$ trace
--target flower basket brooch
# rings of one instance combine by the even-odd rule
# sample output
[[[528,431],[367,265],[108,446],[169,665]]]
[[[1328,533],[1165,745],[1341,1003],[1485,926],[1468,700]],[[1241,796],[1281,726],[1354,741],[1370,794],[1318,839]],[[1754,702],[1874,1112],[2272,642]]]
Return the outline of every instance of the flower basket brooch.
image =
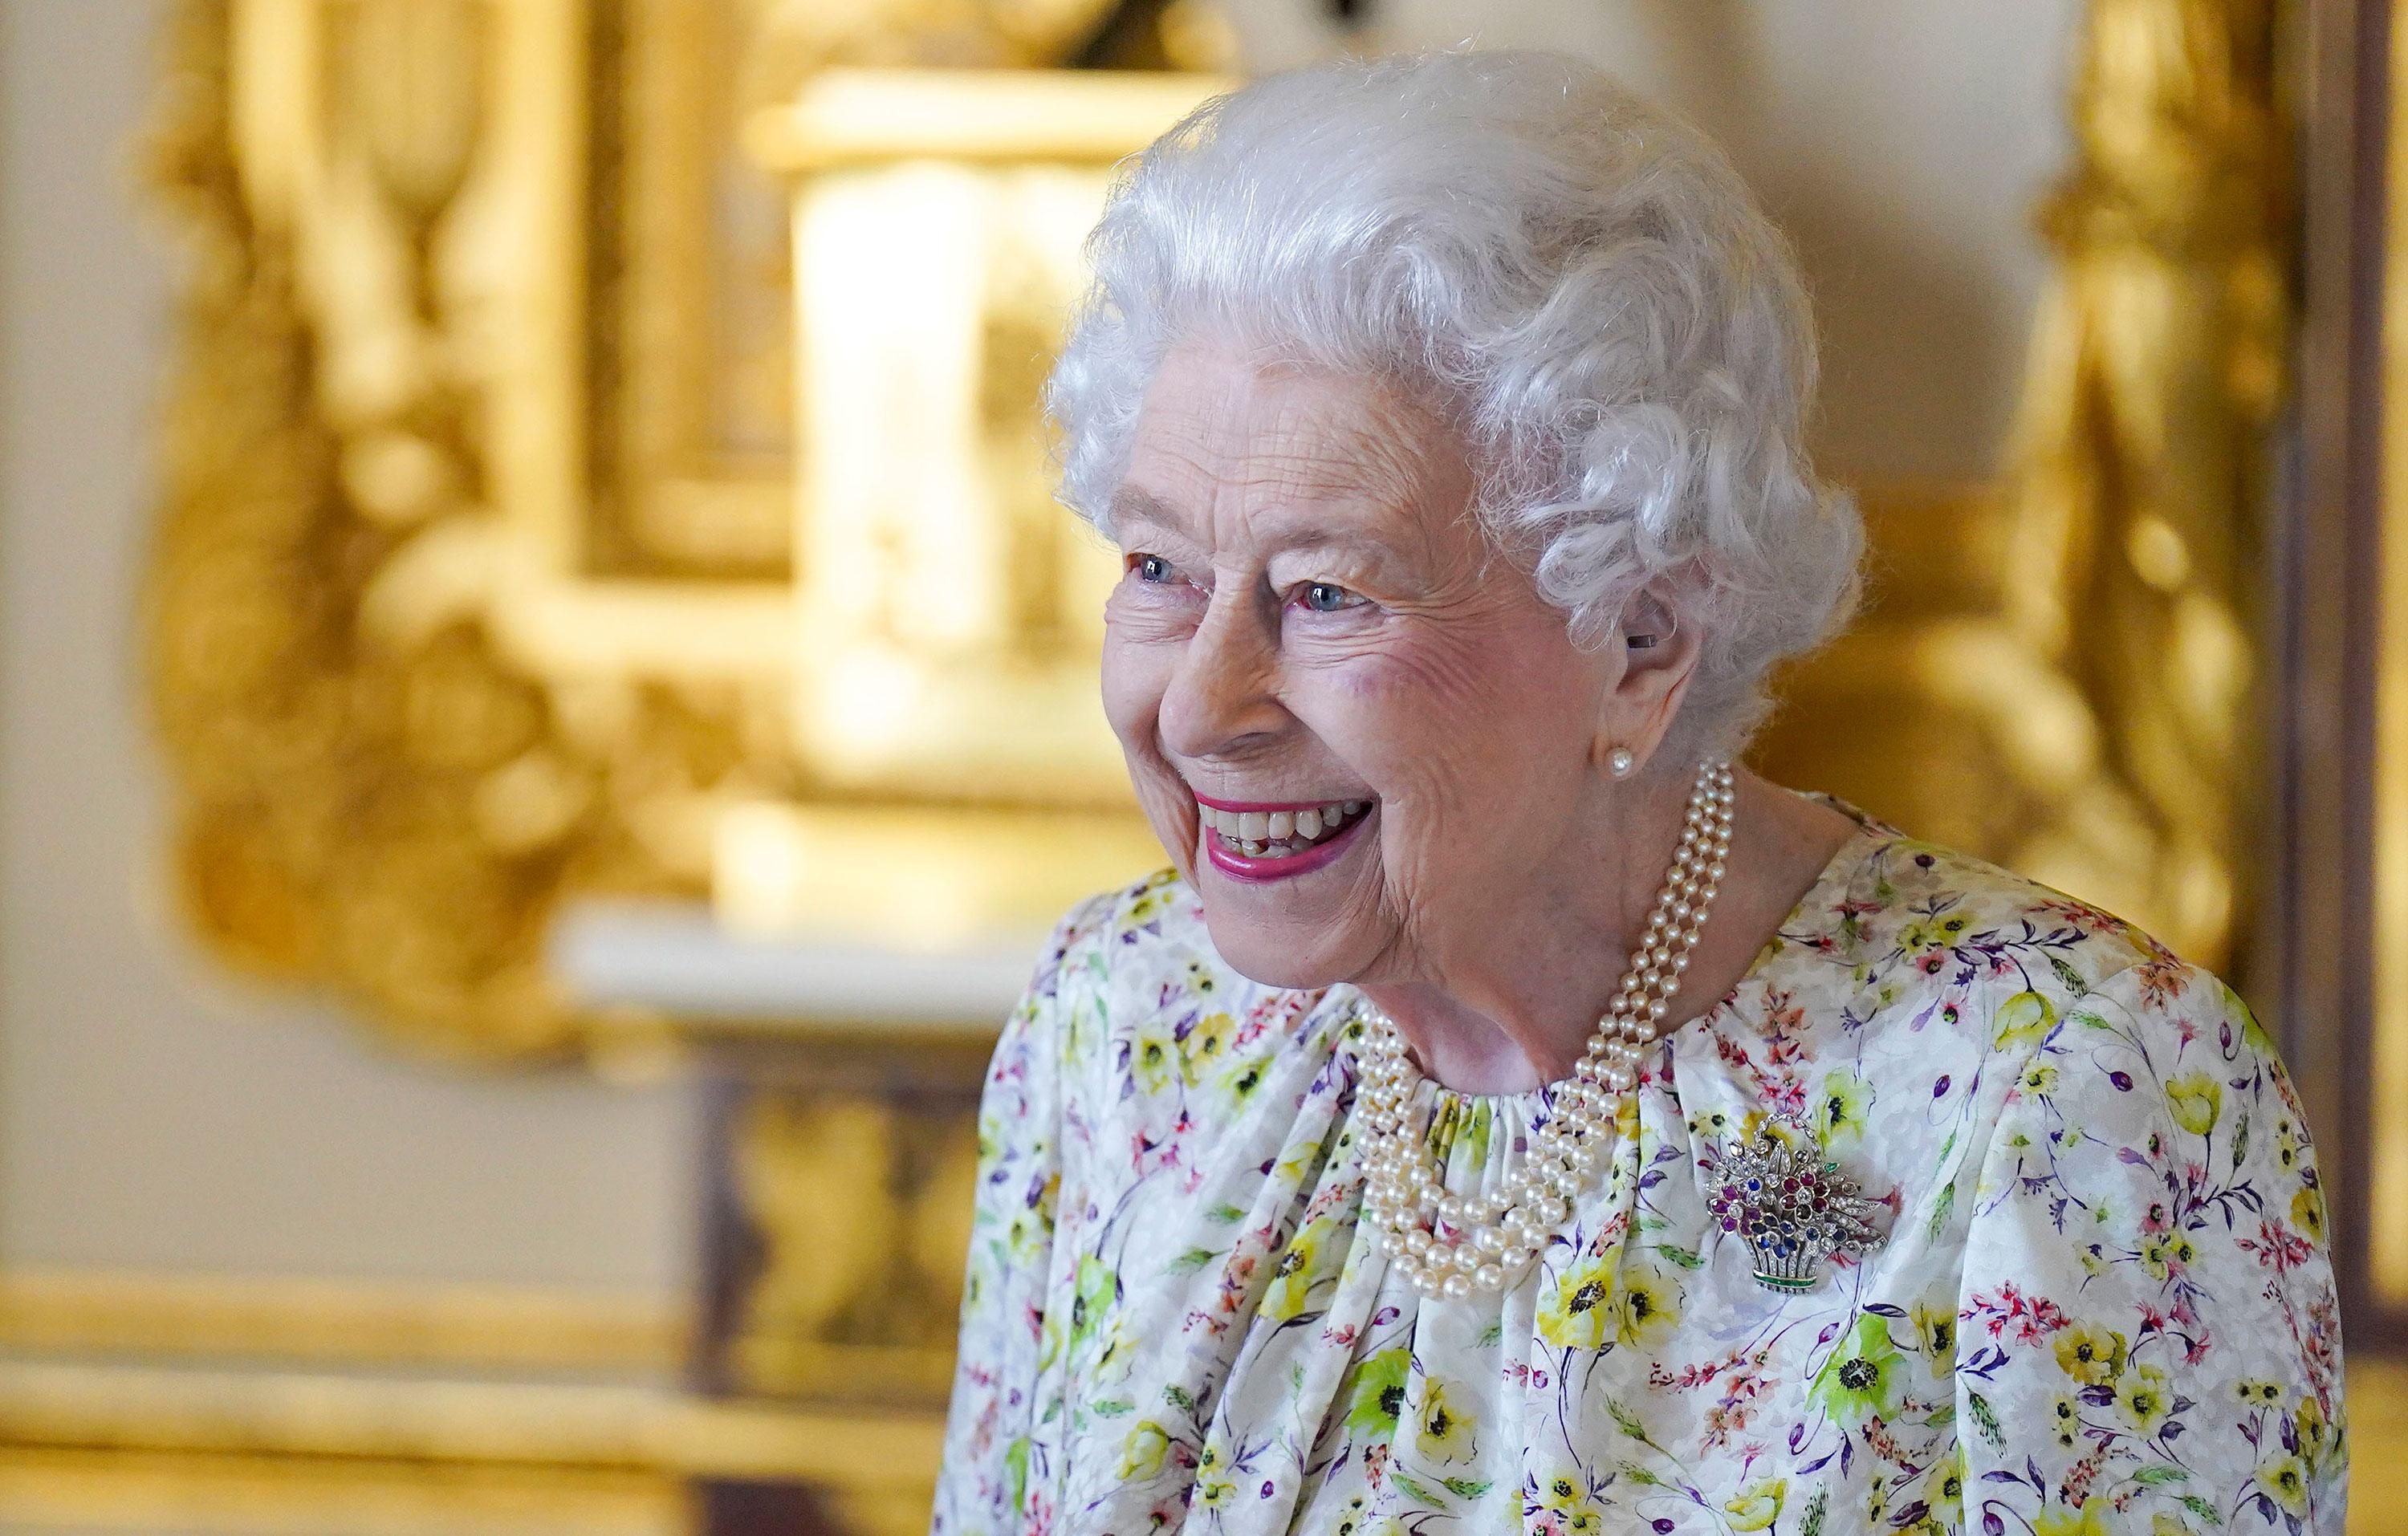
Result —
[[[1808,1290],[1817,1282],[1820,1263],[1834,1253],[1863,1254],[1885,1241],[1870,1221],[1879,1203],[1864,1197],[1858,1184],[1840,1171],[1838,1163],[1824,1157],[1813,1132],[1792,1121],[1769,1122],[1751,1140],[1710,1151],[1704,1158],[1708,1211],[1722,1229],[1745,1241],[1753,1256],[1756,1282],[1768,1290],[1789,1295]]]

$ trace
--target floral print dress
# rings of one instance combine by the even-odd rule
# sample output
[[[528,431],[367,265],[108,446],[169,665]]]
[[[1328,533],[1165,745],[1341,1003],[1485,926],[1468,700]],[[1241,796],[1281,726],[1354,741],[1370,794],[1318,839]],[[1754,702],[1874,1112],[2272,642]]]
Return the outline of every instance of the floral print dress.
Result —
[[[2298,1101],[2269,1039],[2230,989],[2117,918],[1961,854],[1914,840],[1828,797],[1860,824],[1734,990],[1652,1047],[1604,1170],[1538,1260],[1503,1295],[1423,1301],[1361,1227],[1354,992],[1261,987],[1216,957],[1193,892],[1169,869],[1070,914],[1000,1040],[984,1093],[976,1213],[935,1532],[1129,1536],[1165,1530],[1315,1536],[1782,1532],[2073,1535],[2340,1531],[2347,1457],[2335,1293],[2324,1241],[2325,1203]],[[1763,1127],[1807,1139],[1881,1205],[1885,1242],[1788,1295],[1757,1285],[1750,1249],[1708,1212],[1713,1154]],[[1416,1105],[1450,1189],[1470,1194],[1506,1176],[1548,1113],[1545,1092],[1469,1096],[1424,1082]]]

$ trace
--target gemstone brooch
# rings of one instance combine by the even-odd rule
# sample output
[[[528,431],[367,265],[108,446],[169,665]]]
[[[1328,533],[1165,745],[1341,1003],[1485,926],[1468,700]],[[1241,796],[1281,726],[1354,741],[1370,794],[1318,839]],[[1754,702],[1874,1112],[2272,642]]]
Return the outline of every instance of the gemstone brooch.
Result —
[[[1816,1283],[1818,1264],[1835,1253],[1860,1255],[1885,1241],[1870,1221],[1879,1203],[1864,1197],[1857,1183],[1840,1172],[1839,1164],[1824,1157],[1813,1132],[1793,1120],[1770,1121],[1751,1140],[1707,1153],[1704,1162],[1709,1213],[1721,1229],[1744,1241],[1753,1254],[1756,1281],[1766,1289],[1785,1295],[1807,1291]]]

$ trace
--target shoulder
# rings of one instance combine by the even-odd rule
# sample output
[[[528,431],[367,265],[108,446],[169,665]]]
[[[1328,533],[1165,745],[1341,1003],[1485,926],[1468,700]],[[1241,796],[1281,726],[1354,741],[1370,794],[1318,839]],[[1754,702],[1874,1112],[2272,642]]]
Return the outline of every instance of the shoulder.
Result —
[[[1993,1110],[2010,1122],[1991,1150],[2009,1165],[2025,1154],[2062,1156],[2168,1144],[2243,1109],[2287,1146],[2307,1143],[2297,1098],[2273,1043],[2243,998],[2214,971],[2183,957],[2146,929],[2106,910],[1969,854],[1899,834],[1879,842],[1795,939],[1808,956],[1847,971],[1852,1009],[1877,1054],[1910,1070],[1945,1054],[1979,1074]]]
[[[2271,1043],[2230,987],[2206,968],[2188,962],[2143,928],[2099,906],[1959,850],[1914,838],[1859,813],[1872,834],[1829,872],[1784,923],[1740,1010],[1717,1022],[1721,1055],[1757,1077],[1760,1093],[1814,1112],[1832,1133],[1877,1121],[1931,1158],[1935,1181],[1953,1178],[1955,1154],[1980,1153],[2002,1111],[2022,1118],[2038,1108],[2071,1121],[2133,1126],[2196,1089],[2199,1073],[2230,1079],[2261,1071],[2270,1098],[2289,1098]]]
[[[2186,963],[2154,935],[2114,912],[1971,854],[1906,835],[1875,822],[1878,837],[1868,853],[1841,881],[1820,912],[1810,913],[1805,940],[1861,969],[1868,979],[1904,988],[2011,979],[2053,1002],[2085,994],[2128,971],[2171,982]]]
[[[1902,838],[1885,847],[1860,878],[1867,900],[1882,912],[1864,946],[1870,961],[1942,985],[1987,983],[1994,1048],[2044,1045],[2063,1026],[2097,1031],[2109,1015],[2132,1033],[2136,1042],[2184,1055],[2198,1029],[2229,1029],[2233,1044],[2272,1055],[2272,1047],[2240,997],[2214,972],[2184,957],[2145,928],[2105,909],[1961,851]]]
[[[1963,851],[1914,838],[1858,812],[1870,833],[1856,853],[1812,891],[1775,938],[1762,980],[1835,1012],[1845,1031],[1876,1039],[1902,1028],[1928,1045],[1930,1026],[1982,1054],[2030,1049],[2083,1010],[2115,1009],[2145,1018],[2232,1014],[2245,1020],[2246,1009],[2217,976],[2186,959],[2141,926],[2101,907]]]

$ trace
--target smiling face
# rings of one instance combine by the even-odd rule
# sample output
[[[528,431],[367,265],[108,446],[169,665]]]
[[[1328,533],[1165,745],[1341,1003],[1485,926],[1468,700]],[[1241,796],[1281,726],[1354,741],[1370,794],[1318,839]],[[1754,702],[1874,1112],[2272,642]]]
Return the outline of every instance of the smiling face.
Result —
[[[1564,612],[1541,597],[1522,565],[1494,551],[1472,518],[1473,473],[1465,441],[1438,410],[1380,381],[1256,362],[1230,347],[1190,339],[1167,356],[1145,399],[1113,513],[1125,570],[1108,603],[1102,694],[1144,811],[1177,865],[1199,894],[1216,948],[1240,971],[1271,985],[1428,980],[1495,948],[1500,929],[1581,881],[1582,839],[1566,835],[1595,810],[1598,730],[1620,667],[1572,643]]]

